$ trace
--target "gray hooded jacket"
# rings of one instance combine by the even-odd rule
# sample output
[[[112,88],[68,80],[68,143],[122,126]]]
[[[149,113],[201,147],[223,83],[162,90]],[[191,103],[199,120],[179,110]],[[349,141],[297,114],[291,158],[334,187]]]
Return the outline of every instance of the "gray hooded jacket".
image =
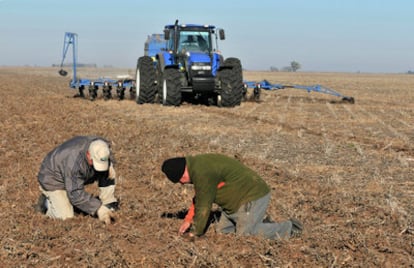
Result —
[[[42,163],[38,176],[38,180],[42,188],[47,191],[62,190],[66,190],[69,200],[73,206],[91,215],[95,214],[98,209],[102,204],[100,200],[84,190],[85,185],[98,181],[98,186],[102,187],[114,185],[115,181],[108,178],[108,172],[96,172],[93,167],[89,165],[86,156],[90,143],[95,140],[100,139],[105,141],[110,145],[108,141],[101,137],[93,136],[76,136],[60,145],[47,154]],[[112,152],[110,159],[113,165],[114,159]]]

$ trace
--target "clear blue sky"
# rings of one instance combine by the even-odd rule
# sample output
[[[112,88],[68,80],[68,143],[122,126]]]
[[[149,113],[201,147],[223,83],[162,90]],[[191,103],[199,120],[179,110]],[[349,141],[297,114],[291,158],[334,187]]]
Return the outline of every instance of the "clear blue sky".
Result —
[[[100,66],[107,65],[118,67],[135,68],[137,58],[143,55],[144,43],[148,34],[161,32],[165,24],[173,24],[176,18],[183,23],[213,24],[226,30],[226,39],[219,45],[224,57],[239,57],[245,69],[256,70],[268,70],[272,66],[279,68],[290,65],[290,61],[298,61],[302,66],[301,71],[370,72],[406,72],[414,69],[414,0],[236,0],[182,1],[155,0],[137,1],[129,0],[72,0],[68,1],[50,0],[0,0],[0,66],[25,65],[50,66],[61,61],[62,55],[64,32],[74,32],[78,34],[78,61],[84,63],[96,63]]]

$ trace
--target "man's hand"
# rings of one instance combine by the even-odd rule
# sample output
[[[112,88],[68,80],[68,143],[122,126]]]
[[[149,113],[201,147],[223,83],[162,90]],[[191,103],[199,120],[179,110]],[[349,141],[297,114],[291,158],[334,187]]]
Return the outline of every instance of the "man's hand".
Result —
[[[196,238],[196,237],[193,233],[189,232],[188,233],[184,233],[182,236],[186,241],[191,242],[195,242]]]
[[[191,222],[184,221],[180,227],[179,230],[179,235],[183,235],[190,227],[191,226]]]
[[[111,223],[114,218],[114,212],[110,209],[104,205],[103,205],[98,209],[97,214],[97,215],[100,221],[104,222],[107,225],[111,224]]]

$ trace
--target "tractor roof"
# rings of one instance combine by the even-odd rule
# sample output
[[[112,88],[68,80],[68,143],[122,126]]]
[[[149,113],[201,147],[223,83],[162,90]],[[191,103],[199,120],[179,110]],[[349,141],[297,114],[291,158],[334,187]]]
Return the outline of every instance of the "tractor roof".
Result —
[[[216,28],[214,25],[210,25],[204,24],[206,25],[196,24],[180,24],[178,25],[179,29],[183,30],[187,29],[188,30],[212,30]],[[168,29],[174,29],[175,25],[166,25],[165,28]]]

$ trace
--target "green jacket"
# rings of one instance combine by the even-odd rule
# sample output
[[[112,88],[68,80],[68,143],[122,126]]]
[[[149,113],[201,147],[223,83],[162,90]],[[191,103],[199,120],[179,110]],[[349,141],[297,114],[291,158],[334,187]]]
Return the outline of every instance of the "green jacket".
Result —
[[[194,186],[195,190],[195,214],[193,220],[192,231],[197,235],[203,234],[208,220],[213,203],[219,205],[226,213],[231,214],[235,213],[245,203],[259,199],[269,193],[270,189],[264,180],[258,174],[235,159],[219,154],[203,154],[199,155],[186,157],[186,162],[191,182]]]

